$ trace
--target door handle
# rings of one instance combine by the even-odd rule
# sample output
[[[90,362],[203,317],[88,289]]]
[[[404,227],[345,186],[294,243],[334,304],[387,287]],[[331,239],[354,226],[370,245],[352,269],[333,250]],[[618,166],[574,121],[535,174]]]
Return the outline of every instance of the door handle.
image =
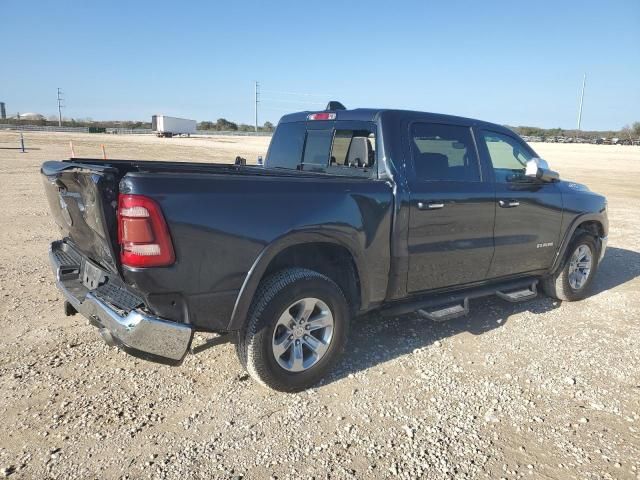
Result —
[[[520,205],[520,202],[516,200],[499,200],[499,206],[503,208],[512,208],[516,207]]]
[[[434,201],[436,202],[418,202],[417,207],[418,205],[418,209],[423,210],[431,210],[440,209],[444,207],[444,203],[442,202]]]

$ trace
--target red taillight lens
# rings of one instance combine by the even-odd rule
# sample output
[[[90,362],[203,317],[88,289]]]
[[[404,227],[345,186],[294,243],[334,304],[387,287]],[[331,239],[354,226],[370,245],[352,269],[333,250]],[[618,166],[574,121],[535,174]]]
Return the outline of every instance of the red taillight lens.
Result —
[[[175,256],[170,234],[163,215],[157,203],[150,198],[140,195],[119,195],[118,206],[118,240],[121,250],[120,257],[123,265],[133,267],[150,267],[167,266],[175,263]]]

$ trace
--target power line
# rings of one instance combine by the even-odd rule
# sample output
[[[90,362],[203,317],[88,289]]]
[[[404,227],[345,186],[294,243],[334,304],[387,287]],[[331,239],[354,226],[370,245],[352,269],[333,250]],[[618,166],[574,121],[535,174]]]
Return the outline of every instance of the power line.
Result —
[[[276,91],[266,90],[263,92],[269,93],[285,95],[309,96],[316,97],[332,97],[335,95],[327,94],[303,93],[304,92],[290,92]]]
[[[62,103],[63,99],[62,95],[63,93],[60,88],[57,88],[57,99],[59,118],[59,126],[62,126],[62,119],[61,110],[63,107]]]
[[[262,101],[273,102],[289,104],[300,105],[326,105],[326,102],[322,102],[306,101],[302,100],[298,101],[294,100],[293,101],[287,100],[283,100],[275,98],[262,98]]]

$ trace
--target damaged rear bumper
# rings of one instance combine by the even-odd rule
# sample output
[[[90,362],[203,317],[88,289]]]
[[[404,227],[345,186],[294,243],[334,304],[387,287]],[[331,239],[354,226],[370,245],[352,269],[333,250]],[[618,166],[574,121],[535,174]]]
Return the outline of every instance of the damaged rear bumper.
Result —
[[[98,288],[89,289],[82,280],[85,268],[94,269],[98,268],[72,250],[70,246],[61,240],[51,244],[49,254],[57,285],[71,306],[98,327],[103,338],[109,343],[119,346],[132,353],[137,353],[177,363],[183,359],[190,346],[194,330],[188,325],[174,322],[152,315],[137,308],[126,308],[136,303],[128,301],[126,291],[115,286],[119,295],[113,304]]]

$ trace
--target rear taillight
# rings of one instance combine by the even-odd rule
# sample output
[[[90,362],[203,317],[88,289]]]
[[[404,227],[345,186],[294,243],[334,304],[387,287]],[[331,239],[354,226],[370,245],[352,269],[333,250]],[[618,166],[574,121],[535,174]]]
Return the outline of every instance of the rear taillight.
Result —
[[[121,249],[120,258],[123,265],[133,267],[152,267],[167,266],[175,263],[175,254],[167,225],[159,206],[153,199],[140,195],[124,195],[120,194],[118,202],[118,241]]]

